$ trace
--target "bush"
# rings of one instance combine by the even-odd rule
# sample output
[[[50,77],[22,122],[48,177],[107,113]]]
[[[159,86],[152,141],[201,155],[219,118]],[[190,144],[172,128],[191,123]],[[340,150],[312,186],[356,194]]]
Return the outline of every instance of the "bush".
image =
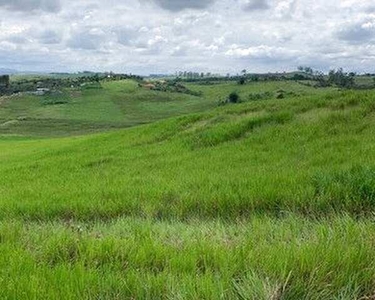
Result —
[[[234,103],[238,103],[240,102],[240,98],[238,94],[239,93],[233,92],[224,100],[220,99],[218,102],[218,105],[221,106],[231,103],[236,104]]]
[[[245,77],[244,79],[243,77],[239,79],[238,84],[240,85],[244,85],[246,82]]]
[[[228,102],[231,103],[238,103],[240,102],[240,98],[238,94],[236,92],[232,92],[229,96],[228,98]]]

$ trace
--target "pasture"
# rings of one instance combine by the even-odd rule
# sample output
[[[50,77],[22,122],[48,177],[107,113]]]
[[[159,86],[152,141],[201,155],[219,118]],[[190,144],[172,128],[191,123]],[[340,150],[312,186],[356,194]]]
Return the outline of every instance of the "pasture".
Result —
[[[208,85],[185,84],[190,90],[200,92],[201,96],[147,90],[131,80],[103,83],[101,89],[65,90],[60,101],[29,95],[7,97],[0,100],[0,295],[4,299],[323,299],[373,299],[375,292],[375,224],[375,117],[374,90],[355,91],[332,88],[316,88],[289,81],[260,82],[241,85],[231,82]],[[242,103],[217,106],[233,90],[239,94]]]

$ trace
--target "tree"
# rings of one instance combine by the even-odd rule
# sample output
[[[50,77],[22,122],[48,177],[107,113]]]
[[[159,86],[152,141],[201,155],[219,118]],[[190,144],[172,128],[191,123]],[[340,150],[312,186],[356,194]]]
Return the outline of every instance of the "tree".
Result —
[[[340,68],[336,70],[331,70],[328,75],[328,82],[342,88],[352,88],[355,84],[355,76],[356,74],[352,72],[350,73],[345,73],[342,68]]]
[[[258,75],[254,75],[251,77],[251,81],[258,82],[259,80],[259,76]]]
[[[243,76],[239,78],[238,83],[238,84],[243,85],[247,82],[246,81],[247,70],[245,69],[241,71],[242,75]]]
[[[292,78],[290,79],[292,80],[296,80],[294,81],[301,80],[307,80],[308,78],[301,74],[294,74]]]
[[[299,66],[297,69],[299,70],[297,71],[303,72],[309,75],[313,75],[314,72],[312,68],[310,67]]]
[[[312,68],[310,67],[305,67],[304,70],[304,72],[310,75],[312,75],[314,73]]]
[[[317,82],[317,86],[321,87],[325,87],[329,86],[329,84],[327,80],[326,81],[326,77],[323,72],[316,71],[315,73],[315,77],[314,78]]]
[[[242,77],[238,80],[238,84],[243,85],[245,84],[246,80],[244,77]]]
[[[95,74],[93,77],[93,79],[95,82],[99,82],[100,80],[99,74]]]

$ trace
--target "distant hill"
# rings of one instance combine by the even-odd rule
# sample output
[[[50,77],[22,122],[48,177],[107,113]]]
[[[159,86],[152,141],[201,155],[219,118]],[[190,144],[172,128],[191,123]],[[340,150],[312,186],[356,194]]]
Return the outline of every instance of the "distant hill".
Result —
[[[17,70],[4,68],[0,68],[0,75],[5,75],[7,74],[11,75],[13,74],[17,74],[18,72]]]
[[[23,71],[16,70],[14,69],[4,68],[0,68],[0,75],[28,75],[32,74],[35,75],[43,74],[47,74],[47,73],[36,71],[29,70]]]
[[[77,135],[119,128],[123,128],[158,121],[162,119],[193,113],[201,112],[218,106],[218,101],[226,99],[231,92],[236,91],[244,102],[256,99],[274,98],[283,92],[285,98],[301,95],[315,95],[325,91],[290,81],[259,82],[239,85],[234,80],[219,85],[215,84],[202,85],[191,83],[186,83],[179,87],[180,91],[189,90],[191,94],[180,93],[175,89],[167,90],[150,90],[139,85],[137,81],[131,80],[102,82],[101,88],[90,89],[86,86],[74,89],[63,89],[59,94],[39,96],[24,95],[10,98],[6,100],[0,101],[0,134],[43,136]]]

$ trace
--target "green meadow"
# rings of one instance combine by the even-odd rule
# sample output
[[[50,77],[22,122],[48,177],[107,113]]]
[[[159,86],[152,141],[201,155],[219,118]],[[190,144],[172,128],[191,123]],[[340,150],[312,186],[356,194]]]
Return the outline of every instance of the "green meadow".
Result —
[[[24,95],[0,98],[0,299],[238,299],[338,299],[373,299],[375,293],[375,92],[371,90],[355,91],[332,88],[315,88],[292,81],[258,82],[241,85],[231,82],[207,85],[190,83],[185,86],[201,96],[170,92],[149,91],[133,81],[105,82],[100,89],[65,90],[57,97]],[[238,93],[242,101],[237,104],[217,105],[233,91]]]

